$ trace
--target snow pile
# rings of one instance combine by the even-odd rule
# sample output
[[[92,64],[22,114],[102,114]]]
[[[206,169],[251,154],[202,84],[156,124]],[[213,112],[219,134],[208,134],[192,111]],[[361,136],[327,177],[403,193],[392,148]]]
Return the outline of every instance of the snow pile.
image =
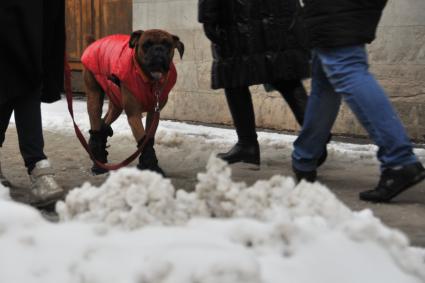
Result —
[[[106,223],[110,225],[121,226],[130,229],[134,229],[151,224],[157,224],[170,225],[186,223],[193,215],[203,215],[207,216],[205,208],[197,203],[194,195],[179,191],[176,198],[174,188],[169,180],[163,178],[158,174],[148,171],[143,171],[133,168],[126,168],[117,172],[113,172],[106,182],[100,188],[92,187],[89,183],[85,183],[81,188],[75,189],[68,194],[65,202],[58,203],[57,210],[62,220],[76,219],[85,221]]]
[[[102,283],[132,282],[137,283],[178,283],[197,282],[202,283],[225,282],[232,283],[237,282],[256,283],[261,282],[259,266],[253,254],[234,244],[218,234],[210,235],[200,229],[172,227],[151,227],[130,232],[118,231],[99,225],[90,225],[83,223],[66,223],[54,224],[44,221],[36,210],[13,202],[0,201],[0,282],[29,283],[53,283],[62,282],[77,283],[81,282]]]
[[[326,188],[319,184],[302,183],[296,187],[292,178],[276,176],[267,181],[260,181],[248,188],[244,183],[232,183],[230,168],[217,158],[210,158],[206,173],[199,174],[196,190],[190,193],[180,190],[175,193],[172,185],[157,174],[125,169],[115,173],[98,189],[87,184],[69,194],[65,202],[57,206],[62,221],[74,219],[88,223],[107,223],[109,228],[118,227],[131,230],[126,235],[151,231],[153,225],[165,234],[144,244],[151,246],[161,246],[162,257],[154,256],[148,251],[142,251],[141,256],[149,254],[149,264],[168,280],[147,282],[195,282],[189,278],[197,278],[197,269],[190,267],[190,271],[179,269],[188,264],[180,262],[186,260],[191,264],[202,265],[203,275],[199,277],[200,282],[280,282],[284,279],[293,282],[423,282],[425,278],[425,266],[423,255],[409,248],[408,239],[398,231],[387,228],[367,210],[357,213],[352,211],[343,204]],[[181,246],[173,231],[187,234],[188,239],[198,239],[193,242],[187,241],[184,249],[175,252],[174,245]],[[188,253],[190,257],[183,260],[180,253]],[[179,281],[180,276],[188,281]]]
[[[360,282],[364,283],[389,282],[399,283],[424,282],[412,268],[405,270],[396,264],[384,247],[372,240],[356,242],[337,230],[329,230],[321,219],[282,220],[273,222],[265,222],[245,218],[227,219],[193,219],[183,226],[151,226],[130,231],[105,226],[101,224],[90,224],[76,221],[54,224],[44,221],[35,209],[11,202],[0,201],[0,282],[34,283],[79,282],[104,283],[128,282],[159,283],[265,283],[288,282]],[[404,248],[400,254],[411,266],[420,267],[420,260]],[[396,238],[389,247],[398,247]]]
[[[108,180],[98,188],[86,183],[81,187],[70,192],[67,196],[66,201],[58,204],[57,209],[62,221],[74,219],[91,222],[100,222],[129,229],[136,229],[151,224],[174,225],[180,225],[195,217],[212,217],[221,218],[244,217],[253,218],[261,220],[274,220],[278,214],[292,218],[302,216],[321,216],[333,225],[351,217],[351,211],[339,201],[335,197],[332,193],[321,185],[317,185],[312,189],[311,184],[302,183],[294,191],[295,185],[293,178],[276,176],[267,181],[258,181],[250,188],[244,183],[234,183],[231,178],[231,169],[222,161],[211,156],[207,166],[207,172],[198,174],[199,181],[194,192],[190,193],[178,189],[176,193],[170,181],[153,172],[145,171],[140,171],[134,168],[126,168],[112,173]]]

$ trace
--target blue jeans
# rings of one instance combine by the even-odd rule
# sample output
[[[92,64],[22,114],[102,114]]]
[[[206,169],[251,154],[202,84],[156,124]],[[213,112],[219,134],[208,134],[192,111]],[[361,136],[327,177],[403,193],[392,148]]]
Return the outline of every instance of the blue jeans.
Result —
[[[325,148],[329,134],[337,116],[340,106],[342,97],[360,122],[379,149],[377,155],[382,169],[415,163],[417,159],[413,152],[412,145],[402,124],[385,93],[368,70],[367,54],[364,45],[335,48],[315,48],[312,53],[312,87],[306,111],[304,123],[300,134],[294,144],[294,150],[292,155],[293,165],[296,169],[303,171],[311,171],[317,169],[317,161]]]

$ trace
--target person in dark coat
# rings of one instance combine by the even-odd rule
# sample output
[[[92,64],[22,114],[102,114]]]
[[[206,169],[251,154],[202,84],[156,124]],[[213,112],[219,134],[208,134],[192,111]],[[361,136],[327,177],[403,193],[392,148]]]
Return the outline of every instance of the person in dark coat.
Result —
[[[375,189],[360,193],[360,199],[375,202],[387,202],[405,190],[416,184],[425,178],[425,170],[413,152],[411,143],[402,124],[385,93],[368,70],[368,63],[365,45],[373,41],[380,18],[387,1],[383,0],[304,0],[304,20],[309,41],[312,51],[312,86],[302,130],[294,145],[294,150],[292,155],[294,172],[299,180],[304,179],[311,182],[316,180],[317,161],[323,153],[323,147],[336,118],[342,97],[379,148],[377,156],[381,164],[381,176],[378,184]]]
[[[20,150],[32,182],[32,192],[39,202],[50,202],[63,193],[61,188],[54,180],[51,166],[43,150],[44,146],[41,117],[40,102],[53,102],[60,99],[60,93],[63,88],[65,37],[65,27],[64,16],[65,8],[63,0],[34,0],[30,1],[20,0],[2,0],[0,4],[0,37],[2,41],[0,53],[2,65],[0,79],[0,147],[2,146],[12,112],[14,112]],[[11,185],[2,174],[0,166],[0,179],[3,184]]]
[[[212,88],[217,89],[224,88],[227,101],[237,133],[238,139],[237,144],[228,152],[217,155],[229,163],[243,162],[256,165],[260,165],[260,154],[256,131],[254,111],[249,86],[259,84],[267,84],[279,91],[292,110],[298,123],[302,125],[308,96],[300,80],[309,77],[310,72],[309,63],[309,50],[303,47],[298,39],[301,34],[296,34],[298,23],[296,16],[297,0],[266,1],[252,0],[198,0],[198,19],[203,25],[205,34],[212,44],[213,65],[211,74]]]

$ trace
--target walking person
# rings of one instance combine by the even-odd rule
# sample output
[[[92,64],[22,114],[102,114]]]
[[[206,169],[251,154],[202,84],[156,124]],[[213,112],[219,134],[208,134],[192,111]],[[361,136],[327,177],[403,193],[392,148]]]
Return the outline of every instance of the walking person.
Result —
[[[203,25],[205,34],[212,44],[212,52],[213,60],[211,81],[213,90],[223,88],[238,137],[238,141],[228,152],[218,154],[218,157],[230,163],[244,162],[256,166],[260,165],[260,153],[256,130],[255,117],[249,86],[259,84],[269,84],[279,91],[290,107],[298,123],[302,125],[308,97],[301,81],[310,75],[309,60],[309,51],[300,44],[298,37],[302,37],[301,30],[297,35],[298,23],[295,19],[297,4],[297,0],[267,1],[207,0],[198,0],[198,19]]]
[[[65,43],[64,6],[64,0],[55,1],[41,0],[26,1],[22,0],[3,0],[0,4],[0,20],[2,44],[0,55],[2,65],[0,77],[0,84],[2,88],[0,92],[0,153],[12,113],[14,113],[20,151],[25,163],[31,182],[31,191],[37,202],[46,204],[55,201],[63,194],[63,189],[55,182],[53,170],[43,150],[44,146],[40,104],[44,102],[52,102],[59,99],[63,84],[63,68]],[[3,185],[11,185],[2,173],[0,165],[0,180]]]
[[[312,87],[302,130],[294,145],[294,150],[292,155],[294,172],[299,180],[304,179],[311,182],[316,180],[317,161],[323,153],[323,147],[337,116],[342,98],[347,104],[368,133],[370,137],[379,148],[377,156],[381,164],[381,174],[379,182],[375,189],[360,193],[359,199],[376,202],[387,202],[402,192],[425,178],[425,170],[413,152],[412,145],[401,122],[382,88],[368,70],[368,60],[365,44],[373,41],[378,23],[387,0],[304,0],[304,12],[307,33],[312,50]]]

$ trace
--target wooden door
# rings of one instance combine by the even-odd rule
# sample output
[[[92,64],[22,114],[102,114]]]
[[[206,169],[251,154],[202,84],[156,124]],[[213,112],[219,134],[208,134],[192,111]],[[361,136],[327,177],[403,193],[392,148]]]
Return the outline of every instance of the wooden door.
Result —
[[[82,71],[82,66],[80,59],[83,51],[86,46],[86,35],[92,35],[97,39],[110,34],[121,33],[130,34],[132,30],[132,0],[66,0],[66,21],[67,43],[67,48],[71,69],[75,71]]]

